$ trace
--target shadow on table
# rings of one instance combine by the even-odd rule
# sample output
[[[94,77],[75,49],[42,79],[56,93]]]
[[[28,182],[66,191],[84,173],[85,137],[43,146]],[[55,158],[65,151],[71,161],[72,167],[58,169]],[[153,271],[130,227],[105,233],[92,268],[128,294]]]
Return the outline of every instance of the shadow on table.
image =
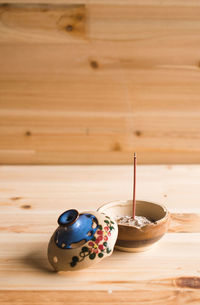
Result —
[[[44,252],[39,249],[34,251],[33,251],[29,253],[24,257],[22,259],[23,263],[33,268],[41,271],[47,273],[55,273],[55,272],[51,267],[48,262],[47,255],[45,258]]]

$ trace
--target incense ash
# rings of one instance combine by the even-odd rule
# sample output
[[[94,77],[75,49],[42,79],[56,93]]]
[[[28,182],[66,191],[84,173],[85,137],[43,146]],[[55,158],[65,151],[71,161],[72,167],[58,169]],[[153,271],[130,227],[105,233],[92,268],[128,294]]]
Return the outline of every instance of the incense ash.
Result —
[[[149,224],[151,224],[155,222],[151,221],[145,217],[143,216],[135,216],[134,218],[131,216],[118,216],[114,219],[116,220],[118,224],[124,225],[131,226],[135,227],[139,229]]]

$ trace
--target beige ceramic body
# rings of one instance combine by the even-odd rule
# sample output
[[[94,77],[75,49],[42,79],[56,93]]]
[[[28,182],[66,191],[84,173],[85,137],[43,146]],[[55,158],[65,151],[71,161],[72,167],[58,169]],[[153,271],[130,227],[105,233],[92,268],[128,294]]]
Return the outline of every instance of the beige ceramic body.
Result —
[[[164,235],[168,229],[170,219],[170,215],[166,207],[158,203],[151,202],[138,200],[136,203],[136,216],[144,216],[155,222],[145,226],[141,228],[137,228],[132,226],[119,224],[118,227],[119,232],[117,241],[115,247],[117,249],[128,252],[139,252],[144,251],[148,249]],[[115,219],[116,216],[132,216],[132,200],[128,200],[126,201],[119,201],[111,202],[102,206],[98,209],[99,212],[103,212]]]
[[[76,248],[70,249],[62,249],[57,246],[54,240],[55,231],[51,238],[48,247],[48,259],[50,263],[56,271],[73,271],[82,269],[87,268],[97,263],[106,257],[111,255],[113,251],[116,241],[118,233],[118,228],[117,224],[112,217],[109,217],[102,213],[95,211],[89,211],[83,213],[89,213],[95,216],[98,221],[98,225],[102,226],[103,235],[102,233],[103,240],[98,244],[91,240],[87,242]],[[75,266],[71,266],[72,258],[76,256],[80,260]],[[110,231],[104,229],[109,226],[104,221],[114,222],[110,225],[114,228]],[[104,251],[103,252],[98,248],[101,243],[101,245],[106,241],[108,246],[104,247]],[[90,259],[88,254],[93,252],[97,252],[94,259]],[[83,247],[86,247],[90,250],[85,254],[81,253]],[[95,234],[95,238],[99,238],[98,229]],[[97,255],[102,252],[103,256],[101,258]],[[94,244],[91,248],[91,241]],[[107,253],[107,249],[111,250]]]

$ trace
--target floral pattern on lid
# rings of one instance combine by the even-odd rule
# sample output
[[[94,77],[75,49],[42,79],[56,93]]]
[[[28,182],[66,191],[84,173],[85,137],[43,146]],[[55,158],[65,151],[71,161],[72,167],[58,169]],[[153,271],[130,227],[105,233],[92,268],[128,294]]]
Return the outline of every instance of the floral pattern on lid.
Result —
[[[104,220],[105,226],[99,225],[96,233],[92,240],[87,243],[86,246],[81,247],[81,253],[80,251],[79,256],[73,256],[69,266],[73,267],[77,265],[76,264],[82,261],[87,257],[92,260],[96,258],[97,257],[102,258],[106,252],[108,254],[112,251],[109,247],[108,240],[111,235],[111,231],[115,229],[113,225],[114,225],[114,222],[107,216],[105,216],[106,219]]]

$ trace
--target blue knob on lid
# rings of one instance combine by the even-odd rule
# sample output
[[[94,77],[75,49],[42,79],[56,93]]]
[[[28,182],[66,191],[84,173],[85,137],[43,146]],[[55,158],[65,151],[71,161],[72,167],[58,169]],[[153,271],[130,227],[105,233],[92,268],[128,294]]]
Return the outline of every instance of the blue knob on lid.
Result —
[[[59,216],[58,221],[59,226],[56,231],[55,234],[55,242],[58,247],[64,249],[69,249],[78,247],[80,243],[84,244],[86,242],[94,238],[94,235],[97,230],[99,225],[98,222],[97,218],[93,215],[89,213],[83,213],[79,214],[77,210],[73,209],[71,209],[66,211]]]
[[[68,210],[61,214],[58,219],[58,224],[62,226],[67,226],[71,225],[78,219],[79,215],[78,211],[74,209],[69,209],[71,210]]]

